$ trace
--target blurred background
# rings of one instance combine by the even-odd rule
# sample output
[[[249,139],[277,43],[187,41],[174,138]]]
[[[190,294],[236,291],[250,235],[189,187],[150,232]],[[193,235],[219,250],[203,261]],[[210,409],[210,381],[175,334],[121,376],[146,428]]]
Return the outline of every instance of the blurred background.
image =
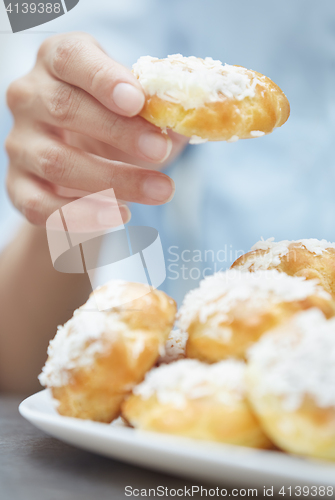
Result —
[[[286,124],[269,136],[232,143],[209,143],[187,147],[183,154],[166,171],[176,182],[175,198],[165,206],[132,206],[132,225],[150,225],[159,230],[164,249],[167,267],[167,278],[162,288],[180,302],[187,290],[195,287],[204,274],[227,268],[240,254],[248,250],[259,238],[295,239],[312,237],[334,241],[335,188],[335,5],[333,0],[284,0],[270,3],[265,0],[205,0],[100,0],[96,2],[80,0],[79,4],[67,14],[45,25],[17,34],[10,34],[5,12],[1,12],[0,39],[0,141],[2,145],[11,127],[11,117],[5,105],[5,90],[11,81],[28,72],[33,65],[38,47],[44,39],[53,33],[81,30],[94,35],[110,56],[129,67],[142,55],[163,57],[174,53],[219,59],[230,64],[238,64],[265,74],[282,88],[291,103],[291,116]],[[5,191],[6,156],[2,146],[0,153],[0,246],[4,247],[21,223],[21,216],[12,208]]]

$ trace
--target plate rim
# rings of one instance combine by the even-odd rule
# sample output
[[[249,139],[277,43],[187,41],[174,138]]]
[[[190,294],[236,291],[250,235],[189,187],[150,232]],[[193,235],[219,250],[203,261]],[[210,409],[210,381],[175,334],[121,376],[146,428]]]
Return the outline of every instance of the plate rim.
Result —
[[[245,484],[251,487],[263,487],[263,485],[288,484],[318,485],[324,485],[328,476],[328,482],[325,486],[335,486],[335,463],[293,456],[273,450],[261,450],[225,444],[194,440],[189,438],[168,435],[85,420],[48,413],[42,409],[38,409],[38,404],[42,402],[52,409],[49,389],[44,389],[24,399],[20,404],[18,409],[23,418],[53,437],[77,447],[132,464],[136,466],[154,469],[163,473],[173,474],[183,477],[202,479],[229,484],[229,478],[224,474],[218,477],[215,471],[218,466],[234,472],[239,476],[239,484]],[[102,438],[112,445],[118,445],[117,450],[99,450],[99,446],[93,447],[86,444],[81,445],[70,439],[65,439],[56,431],[60,430],[72,430],[73,436],[81,434],[98,439]],[[199,466],[203,465],[205,470],[198,471],[194,474],[188,473],[186,465],[180,471],[176,465],[171,462],[171,458],[182,464],[183,460],[189,460],[194,465]],[[155,463],[148,454],[140,463],[137,457],[138,452],[144,450],[159,458],[159,463]],[[120,453],[121,444],[130,451],[136,451],[135,456],[126,452]],[[207,468],[210,466],[214,467],[214,474]],[[265,478],[260,482],[260,475]],[[313,472],[316,477],[311,479]],[[164,466],[164,456],[167,462]],[[35,404],[37,408],[31,407]]]

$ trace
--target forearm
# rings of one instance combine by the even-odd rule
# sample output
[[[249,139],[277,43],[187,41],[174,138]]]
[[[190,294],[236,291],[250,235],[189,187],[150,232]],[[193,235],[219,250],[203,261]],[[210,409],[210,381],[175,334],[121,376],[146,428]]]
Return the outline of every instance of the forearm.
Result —
[[[0,256],[0,302],[1,306],[0,323],[0,391],[32,392],[39,388],[37,376],[46,358],[46,351],[49,340],[54,336],[57,325],[63,323],[72,316],[73,310],[85,302],[91,289],[90,283],[87,275],[63,274],[54,270],[49,253],[45,229],[36,227],[25,223],[16,237],[5,249]]]
[[[91,36],[83,33],[57,35],[46,40],[40,48],[35,65],[31,72],[10,84],[7,94],[7,102],[14,119],[13,127],[5,142],[9,163],[6,181],[8,193],[14,205],[30,223],[40,227],[25,226],[17,237],[0,256],[0,382],[0,390],[30,391],[38,387],[36,377],[45,359],[47,342],[54,335],[57,324],[64,322],[87,297],[90,287],[87,276],[62,274],[55,271],[51,264],[44,227],[50,215],[66,205],[68,212],[66,218],[77,232],[105,231],[122,223],[131,219],[126,201],[150,205],[160,205],[169,201],[174,194],[174,182],[167,175],[152,168],[163,166],[183,149],[189,139],[174,134],[162,134],[160,129],[138,116],[145,102],[145,95],[136,77],[126,68],[109,58]],[[98,193],[112,188],[119,203],[117,207],[112,197],[96,200],[81,198],[80,210],[77,203],[71,203],[84,193]]]

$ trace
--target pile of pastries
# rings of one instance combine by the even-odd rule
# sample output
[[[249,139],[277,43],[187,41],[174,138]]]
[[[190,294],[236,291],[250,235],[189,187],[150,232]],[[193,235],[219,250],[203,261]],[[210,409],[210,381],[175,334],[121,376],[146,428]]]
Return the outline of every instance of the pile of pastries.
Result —
[[[283,451],[335,461],[335,244],[314,239],[276,242],[270,239],[256,243],[250,252],[239,258],[229,270],[205,278],[198,287],[187,294],[178,312],[173,299],[147,285],[122,281],[111,281],[93,293],[86,304],[77,310],[69,321],[59,328],[48,349],[48,359],[39,378],[42,384],[50,389],[58,412],[63,415],[109,423],[121,414],[126,423],[135,428],[193,438],[265,449],[278,448]],[[94,311],[95,294],[101,294],[106,311]]]

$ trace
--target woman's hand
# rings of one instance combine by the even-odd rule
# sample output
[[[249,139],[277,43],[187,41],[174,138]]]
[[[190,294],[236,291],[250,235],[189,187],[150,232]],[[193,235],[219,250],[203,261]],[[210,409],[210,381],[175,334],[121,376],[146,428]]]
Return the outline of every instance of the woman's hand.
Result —
[[[167,175],[155,170],[178,153],[186,143],[186,139],[175,134],[167,135],[137,115],[143,107],[145,98],[142,88],[129,70],[108,57],[92,37],[82,32],[51,37],[42,44],[38,53],[36,65],[29,74],[11,84],[7,94],[8,105],[14,115],[14,126],[6,141],[6,148],[10,161],[7,183],[8,191],[13,203],[32,224],[43,225],[52,212],[82,195],[113,188],[119,203],[119,207],[124,223],[131,217],[125,201],[156,205],[170,201],[174,192],[174,183]],[[115,212],[115,203],[98,203],[92,210],[92,204],[81,204],[80,213],[73,213],[72,227],[76,226],[78,230],[101,229],[113,226],[118,218]]]

